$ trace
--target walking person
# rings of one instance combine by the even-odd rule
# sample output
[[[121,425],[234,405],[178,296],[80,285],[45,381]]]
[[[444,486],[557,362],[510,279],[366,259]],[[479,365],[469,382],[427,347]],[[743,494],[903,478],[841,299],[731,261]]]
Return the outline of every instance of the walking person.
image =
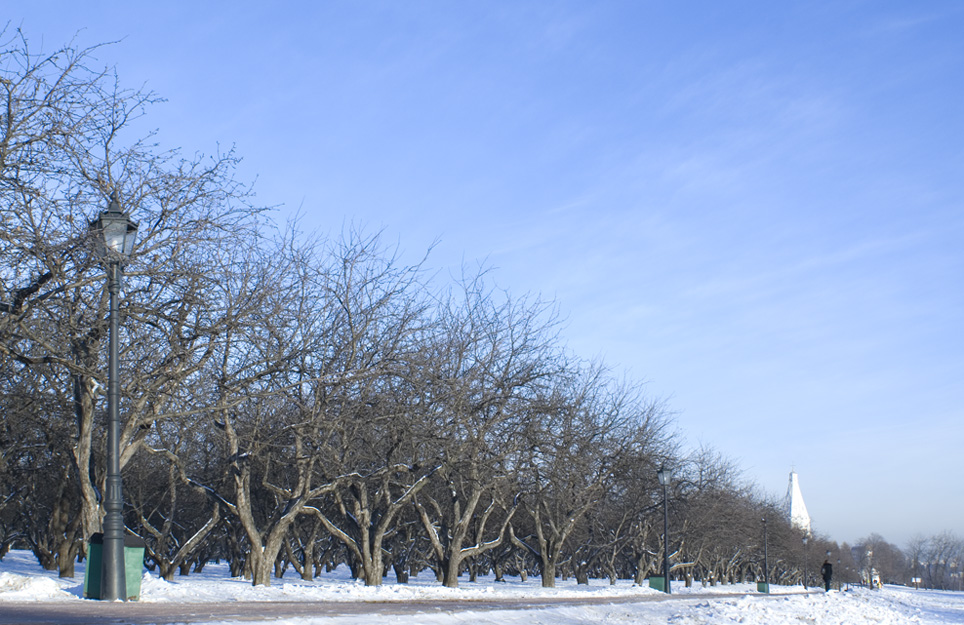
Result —
[[[831,588],[832,570],[832,566],[829,561],[830,560],[825,560],[820,570],[823,579],[825,584],[825,589],[828,593]]]

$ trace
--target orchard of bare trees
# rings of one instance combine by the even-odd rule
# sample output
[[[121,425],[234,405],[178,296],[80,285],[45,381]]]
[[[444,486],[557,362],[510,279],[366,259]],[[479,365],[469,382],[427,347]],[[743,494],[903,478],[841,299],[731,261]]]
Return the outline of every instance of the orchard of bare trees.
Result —
[[[91,536],[101,528],[105,473],[107,292],[104,271],[93,253],[88,227],[112,194],[141,226],[121,295],[121,452],[126,526],[147,541],[145,564],[166,578],[191,572],[216,557],[261,586],[290,569],[305,579],[342,563],[369,586],[430,571],[446,586],[457,586],[461,575],[538,575],[546,587],[560,577],[642,580],[661,571],[663,501],[655,470],[666,465],[674,473],[669,495],[673,578],[714,584],[758,579],[763,567],[763,519],[768,519],[770,580],[798,584],[817,553],[851,551],[817,538],[807,547],[776,505],[751,492],[730,462],[708,448],[684,454],[667,405],[636,383],[564,350],[551,302],[501,293],[481,270],[442,284],[421,265],[406,264],[378,237],[353,229],[331,236],[305,234],[293,223],[277,227],[235,175],[236,155],[186,156],[136,134],[156,95],[128,87],[94,60],[95,48],[35,53],[19,31],[0,34],[0,430],[0,556],[12,547],[30,548],[44,567],[70,577]],[[912,561],[951,561],[935,540],[922,542]],[[946,580],[949,572],[929,568],[920,575]],[[873,548],[880,570],[888,549]]]

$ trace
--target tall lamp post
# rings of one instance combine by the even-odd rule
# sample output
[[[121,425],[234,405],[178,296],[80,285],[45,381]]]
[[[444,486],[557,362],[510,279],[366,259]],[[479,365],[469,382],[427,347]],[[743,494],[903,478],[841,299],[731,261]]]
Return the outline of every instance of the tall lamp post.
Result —
[[[138,226],[121,210],[115,192],[113,192],[107,209],[90,226],[98,254],[107,268],[109,299],[109,332],[107,462],[106,493],[104,500],[105,517],[103,523],[103,537],[100,599],[127,601],[124,551],[125,529],[123,518],[123,498],[120,468],[120,422],[118,410],[119,398],[118,298],[122,274],[122,266],[131,253]]]
[[[667,594],[671,593],[669,558],[668,508],[667,488],[670,482],[670,473],[665,467],[661,467],[657,472],[658,480],[662,487],[663,493],[664,529],[664,557],[663,561],[664,583],[664,589]]]
[[[767,594],[769,592],[769,585],[768,562],[768,525],[766,517],[762,518],[764,533],[764,582]]]
[[[805,564],[803,576],[803,585],[805,591],[808,587],[809,563],[808,565],[809,556],[809,552],[808,547],[809,536],[805,534],[802,539],[805,553]]]

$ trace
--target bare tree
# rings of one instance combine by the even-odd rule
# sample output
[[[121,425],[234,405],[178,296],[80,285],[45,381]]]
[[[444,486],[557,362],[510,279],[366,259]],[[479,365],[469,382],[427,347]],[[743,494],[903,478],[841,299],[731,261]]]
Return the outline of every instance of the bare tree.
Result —
[[[549,395],[545,397],[541,412],[530,419],[530,428],[527,434],[527,451],[520,459],[519,474],[525,485],[524,496],[525,509],[530,521],[528,537],[521,536],[512,528],[512,539],[517,546],[528,551],[539,561],[543,587],[554,587],[557,570],[567,556],[567,543],[579,523],[601,500],[615,478],[620,458],[630,451],[659,438],[664,429],[666,416],[658,403],[646,400],[639,388],[613,384],[598,366],[574,371],[566,376],[561,376]]]
[[[421,445],[424,439],[418,431],[420,398],[416,394],[418,373],[415,369],[420,338],[426,325],[425,304],[419,295],[420,267],[405,267],[379,247],[378,238],[348,237],[332,252],[333,265],[326,291],[333,315],[329,326],[326,352],[315,355],[319,375],[302,401],[304,409],[324,423],[316,443],[325,460],[316,469],[333,485],[329,495],[315,503],[312,511],[332,535],[344,544],[354,568],[368,585],[380,585],[386,568],[384,544],[394,530],[394,523],[439,467],[433,447]]]
[[[443,301],[438,321],[439,332],[422,351],[429,354],[421,375],[426,387],[424,393],[431,403],[427,415],[442,461],[435,478],[437,487],[425,489],[414,501],[441,570],[443,585],[455,588],[464,561],[501,545],[518,502],[511,490],[510,476],[532,411],[531,405],[541,383],[559,367],[554,360],[553,334],[554,320],[541,302],[513,301],[485,288],[481,275],[463,281],[457,294]]]
[[[926,587],[944,590],[952,588],[952,574],[956,568],[960,572],[960,563],[958,559],[962,552],[962,540],[950,531],[944,531],[929,538],[924,553],[924,578]]]
[[[285,544],[287,532],[299,515],[311,514],[344,543],[364,569],[367,583],[379,583],[384,569],[381,546],[395,516],[427,479],[426,466],[411,462],[412,440],[404,435],[405,418],[394,398],[405,354],[413,349],[412,339],[420,319],[420,305],[407,291],[418,275],[417,269],[397,266],[393,258],[383,254],[377,239],[349,234],[324,251],[315,240],[302,247],[290,243],[257,263],[253,286],[266,295],[262,310],[245,325],[234,328],[221,346],[214,377],[218,380],[212,412],[216,434],[224,439],[229,489],[219,494],[239,521],[251,546],[250,567],[254,584],[270,584],[270,570]],[[250,290],[235,284],[232,294]]]
[[[128,525],[145,539],[147,560],[157,565],[160,577],[171,581],[175,571],[187,572],[195,555],[203,549],[205,542],[221,521],[221,501],[186,475],[185,467],[189,465],[195,474],[210,475],[212,471],[210,458],[205,462],[203,449],[209,442],[208,438],[199,435],[198,420],[189,422],[169,420],[157,424],[145,447],[149,453],[142,454],[129,463],[125,483],[129,508]]]
[[[695,571],[710,582],[729,581],[740,575],[736,572],[751,560],[746,535],[752,535],[759,521],[760,514],[748,489],[741,482],[740,473],[734,462],[706,445],[701,445],[682,463],[679,478],[675,488],[678,516],[685,520],[682,533],[682,559],[690,564],[688,572]]]
[[[98,401],[106,379],[102,345],[105,340],[107,295],[99,264],[91,251],[87,222],[113,192],[143,226],[119,310],[127,319],[124,358],[122,466],[134,455],[162,410],[164,396],[196,372],[206,348],[207,322],[191,329],[200,303],[194,292],[199,281],[216,274],[202,250],[212,240],[228,246],[252,235],[257,213],[245,203],[246,190],[231,178],[234,156],[182,158],[175,152],[160,152],[148,138],[125,143],[129,128],[156,98],[149,92],[124,90],[109,70],[92,70],[94,50],[66,47],[51,54],[34,54],[20,33],[4,33],[0,85],[4,100],[0,139],[0,203],[5,207],[0,232],[0,294],[7,314],[0,317],[0,355],[42,373],[53,392],[69,399],[73,464],[69,482],[79,491],[69,515],[82,523],[78,537],[88,536],[100,526],[99,494],[105,472],[96,448],[103,443],[97,435]],[[136,353],[151,356],[132,368],[128,359]]]
[[[885,538],[879,534],[873,533],[857,542],[861,559],[860,563],[866,575],[872,580],[875,576],[883,583],[904,583],[905,557],[902,551],[896,546],[887,542]]]

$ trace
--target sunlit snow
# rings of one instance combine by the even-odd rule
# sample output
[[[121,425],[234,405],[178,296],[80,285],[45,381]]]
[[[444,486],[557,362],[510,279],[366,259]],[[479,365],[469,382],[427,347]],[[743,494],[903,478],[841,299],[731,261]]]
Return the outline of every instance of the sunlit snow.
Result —
[[[349,578],[344,567],[306,583],[289,571],[285,578],[273,580],[272,587],[253,587],[245,579],[229,578],[225,564],[210,563],[202,572],[167,582],[146,571],[142,579],[140,603],[203,603],[253,601],[400,602],[415,600],[494,599],[600,597],[624,598],[639,595],[641,602],[474,611],[445,610],[411,615],[378,614],[379,625],[451,625],[460,623],[514,625],[558,625],[593,624],[614,625],[692,625],[741,623],[745,625],[858,625],[862,623],[932,625],[964,622],[964,593],[889,587],[876,591],[861,588],[825,593],[818,590],[805,594],[802,587],[774,587],[770,598],[759,594],[748,584],[709,587],[674,585],[674,597],[667,601],[651,601],[664,596],[652,589],[634,587],[626,580],[611,586],[604,580],[594,580],[590,586],[578,586],[572,581],[560,581],[557,589],[542,589],[537,577],[522,583],[517,577],[501,584],[488,577],[474,583],[464,580],[460,589],[443,588],[426,572],[406,585],[395,584],[391,574],[382,587],[371,588]],[[75,579],[59,579],[54,572],[43,571],[29,552],[12,550],[0,563],[0,623],[6,606],[14,602],[81,602],[83,591],[83,564],[78,565]],[[290,618],[215,622],[220,625],[262,623],[281,625],[341,625],[371,623],[372,615],[313,618]],[[720,595],[741,592],[738,597]]]

